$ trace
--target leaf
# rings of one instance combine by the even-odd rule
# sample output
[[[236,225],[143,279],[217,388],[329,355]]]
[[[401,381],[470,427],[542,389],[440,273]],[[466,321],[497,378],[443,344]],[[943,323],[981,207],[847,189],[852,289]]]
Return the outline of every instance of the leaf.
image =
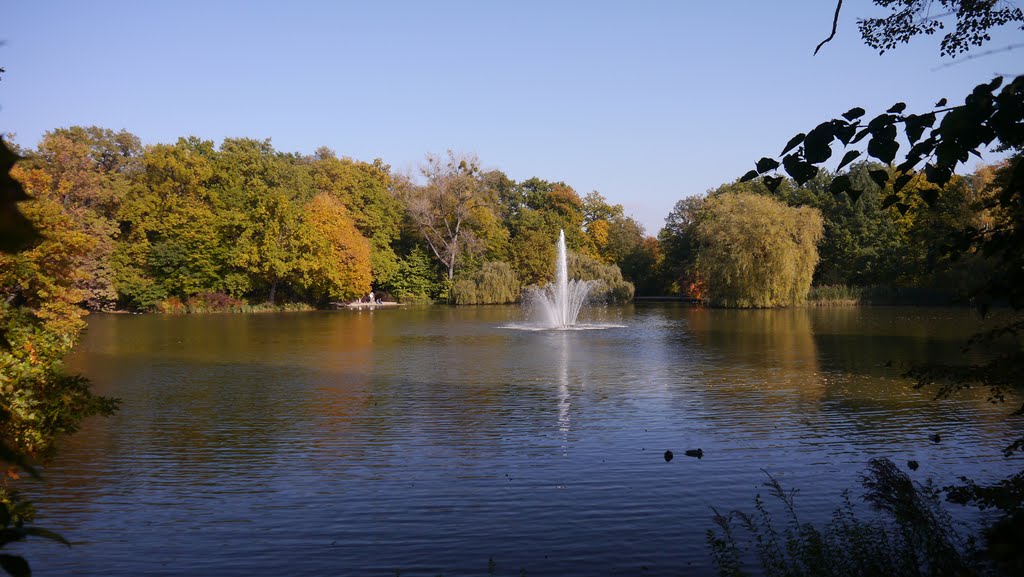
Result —
[[[835,137],[842,142],[844,146],[848,145],[855,135],[858,125],[857,123],[851,124],[842,123],[837,121],[834,126]]]
[[[994,91],[1002,85],[1003,81],[1003,76],[998,76],[992,80],[988,85],[989,90]]]
[[[910,208],[911,207],[907,204],[903,203],[896,203],[895,205],[897,209],[901,214],[901,215],[905,215]]]
[[[905,173],[897,177],[893,185],[894,192],[898,192],[904,188],[914,177],[915,173]]]
[[[852,204],[855,204],[861,196],[863,192],[862,190],[857,190],[852,188],[846,191],[846,192],[850,199]]]
[[[846,174],[836,176],[829,185],[829,191],[834,195],[850,191],[852,184],[850,177]]]
[[[865,110],[860,107],[856,107],[851,109],[842,115],[846,120],[851,121],[861,117],[865,114]]]
[[[898,118],[890,114],[881,114],[871,120],[868,124],[868,127],[874,134],[886,127],[893,125]]]
[[[938,167],[928,163],[924,169],[925,176],[928,182],[941,186],[945,184],[952,178],[952,173],[950,169],[945,167]]]
[[[915,144],[922,137],[925,128],[930,127],[934,124],[935,118],[934,112],[923,115],[908,115],[905,120],[905,129],[908,139],[911,144]]]
[[[898,151],[899,145],[895,140],[882,139],[878,138],[873,138],[868,144],[867,151],[869,155],[887,164],[891,164],[895,157]]]
[[[881,188],[884,188],[889,179],[889,175],[888,171],[881,169],[877,169],[871,170],[869,172],[870,179]]]
[[[803,133],[799,133],[791,139],[786,145],[781,155],[785,155],[797,146],[804,141],[806,135]]]
[[[768,189],[773,193],[777,190],[783,179],[784,178],[780,176],[772,177],[767,176],[763,178],[763,182]]]
[[[883,209],[887,208],[900,201],[900,196],[893,194],[887,196],[883,201],[881,205]]]
[[[906,108],[906,104],[903,102],[899,102],[894,104],[891,108],[887,110],[888,113],[899,114],[903,112]]]
[[[764,173],[775,169],[779,167],[779,162],[771,158],[763,157],[756,164],[756,168],[758,173]]]
[[[28,463],[27,458],[8,446],[2,441],[0,441],[0,461],[2,461],[19,466],[34,478],[39,478],[39,473]]]
[[[864,138],[868,134],[871,132],[871,128],[865,128],[860,130],[849,144],[855,144]]]
[[[783,158],[783,165],[787,173],[796,181],[798,185],[802,185],[814,177],[818,171],[817,167],[806,161],[801,159],[795,154],[789,154]]]
[[[31,577],[31,570],[28,563],[23,557],[12,555],[0,554],[0,565],[7,573],[13,577]]]
[[[938,189],[934,188],[926,188],[919,191],[919,194],[926,203],[932,208],[937,201],[939,196]]]
[[[847,152],[843,157],[841,161],[836,170],[839,171],[846,166],[860,155],[861,151],[852,150]]]
[[[34,536],[58,542],[67,546],[70,547],[71,543],[58,534],[52,531],[36,527],[27,527],[23,529],[27,535]]]
[[[902,163],[896,166],[897,172],[904,172],[911,171],[914,167],[921,159],[920,157],[912,157],[908,155],[908,158]]]
[[[947,102],[947,98],[943,98],[936,102],[934,106],[937,107],[942,107],[946,106]]]
[[[752,180],[758,176],[758,171],[754,170],[750,170],[741,177],[740,182],[746,182]]]
[[[830,144],[834,137],[834,128],[830,122],[826,122],[818,125],[807,134],[804,141],[804,155],[806,160],[812,164],[818,164],[828,159],[832,153]]]

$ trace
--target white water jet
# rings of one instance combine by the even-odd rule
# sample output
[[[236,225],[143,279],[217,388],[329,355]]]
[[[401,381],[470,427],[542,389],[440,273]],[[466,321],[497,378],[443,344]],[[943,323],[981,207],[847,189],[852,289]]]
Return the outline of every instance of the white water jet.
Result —
[[[541,294],[539,300],[541,307],[549,326],[556,328],[565,328],[574,326],[579,312],[586,297],[592,283],[587,281],[569,279],[567,259],[567,251],[565,242],[564,231],[560,230],[557,248],[556,273],[554,282],[548,285]]]

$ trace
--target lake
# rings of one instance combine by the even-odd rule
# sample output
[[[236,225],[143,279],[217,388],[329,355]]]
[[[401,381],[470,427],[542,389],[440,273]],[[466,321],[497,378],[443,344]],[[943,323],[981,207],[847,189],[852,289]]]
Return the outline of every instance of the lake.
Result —
[[[438,575],[485,575],[493,558],[495,574],[541,576],[714,574],[704,536],[712,524],[712,508],[750,510],[768,471],[786,487],[800,489],[796,502],[805,520],[827,519],[843,488],[859,489],[858,476],[872,456],[921,462],[912,478],[950,481],[960,474],[993,480],[1021,467],[1000,455],[1012,432],[1006,416],[1021,400],[994,407],[979,393],[939,402],[898,377],[910,362],[958,358],[964,338],[980,324],[971,311],[955,309],[857,308],[727,311],[667,304],[585,309],[582,320],[605,328],[575,331],[523,331],[524,312],[517,307],[433,307],[396,310],[205,316],[92,315],[87,333],[68,366],[90,378],[100,393],[124,399],[117,416],[89,420],[81,432],[67,439],[41,484],[26,485],[40,512],[37,525],[58,531],[76,544],[70,549],[43,541],[20,546],[39,575]],[[698,447],[705,453],[700,460],[683,454]]]

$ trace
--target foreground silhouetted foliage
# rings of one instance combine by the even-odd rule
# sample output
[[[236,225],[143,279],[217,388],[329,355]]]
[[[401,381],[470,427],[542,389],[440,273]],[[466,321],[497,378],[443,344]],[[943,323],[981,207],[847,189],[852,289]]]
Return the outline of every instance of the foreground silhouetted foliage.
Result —
[[[87,379],[64,373],[61,361],[74,345],[82,327],[82,311],[78,306],[80,295],[75,288],[74,262],[77,254],[89,246],[88,239],[70,233],[59,211],[46,203],[29,203],[24,210],[16,203],[28,199],[18,182],[10,177],[8,172],[16,156],[0,139],[0,158],[12,160],[0,163],[0,199],[4,200],[4,225],[14,221],[16,227],[4,229],[0,252],[0,291],[5,297],[0,303],[0,460],[8,464],[0,491],[0,548],[30,537],[42,538],[69,545],[67,541],[53,532],[31,525],[36,510],[9,484],[23,474],[39,477],[32,461],[52,457],[58,436],[76,431],[84,418],[96,414],[109,414],[116,410],[117,401],[94,395]],[[30,564],[22,556],[0,553],[0,568],[14,577],[31,576]],[[46,229],[46,237],[40,234],[38,229]]]
[[[765,484],[776,503],[766,502],[759,494],[755,499],[755,512],[734,511],[724,514],[715,511],[716,529],[708,530],[708,542],[720,575],[731,577],[762,574],[771,577],[856,577],[929,577],[988,575],[993,569],[979,555],[973,540],[960,534],[943,504],[940,491],[931,485],[917,483],[888,459],[872,459],[861,481],[864,491],[862,498],[872,511],[867,514],[858,510],[847,491],[829,521],[819,526],[799,519],[795,490],[786,491],[771,475]]]

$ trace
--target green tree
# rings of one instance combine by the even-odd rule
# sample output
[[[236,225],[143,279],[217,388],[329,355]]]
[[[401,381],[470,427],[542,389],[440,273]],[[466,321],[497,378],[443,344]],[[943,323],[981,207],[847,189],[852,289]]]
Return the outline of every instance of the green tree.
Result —
[[[716,306],[735,307],[763,307],[786,306],[804,302],[810,288],[813,272],[818,260],[816,245],[822,234],[822,223],[819,211],[809,208],[795,209],[767,197],[746,193],[727,193],[709,197],[695,230],[696,239],[699,244],[696,267],[707,284],[708,303]]]
[[[119,292],[127,305],[133,308],[149,308],[168,296],[183,298],[199,293],[224,290],[222,280],[229,258],[220,234],[220,202],[211,184],[215,171],[212,161],[212,142],[180,138],[175,145],[155,145],[148,148],[142,158],[142,173],[137,191],[124,200],[118,213],[120,240],[112,256],[112,264]]]
[[[697,248],[695,229],[705,198],[695,195],[678,200],[666,218],[664,227],[659,231],[658,238],[663,254],[661,274],[668,293],[681,294],[698,298],[703,296],[694,266],[696,262]]]
[[[267,302],[275,304],[280,286],[291,286],[296,280],[299,255],[296,251],[302,208],[312,196],[313,188],[307,165],[297,156],[276,153],[269,140],[239,139],[225,139],[215,157],[217,167],[213,184],[224,203],[224,233],[233,245],[231,263],[247,276],[252,289],[265,291]]]
[[[418,245],[413,247],[409,253],[399,261],[399,271],[392,289],[394,296],[403,302],[419,302],[428,301],[438,296],[442,290],[441,276],[433,265],[430,256]]]

